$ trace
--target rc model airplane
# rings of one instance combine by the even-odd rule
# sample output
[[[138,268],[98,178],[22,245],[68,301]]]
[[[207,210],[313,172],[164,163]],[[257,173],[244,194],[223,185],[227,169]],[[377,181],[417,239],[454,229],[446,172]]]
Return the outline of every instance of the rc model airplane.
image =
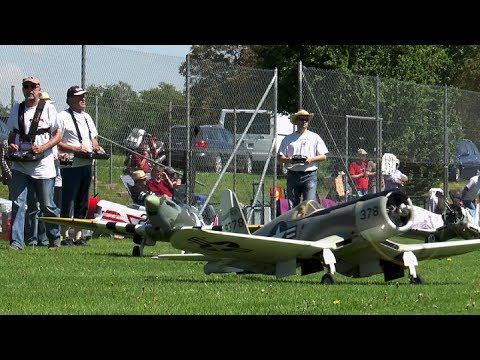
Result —
[[[470,239],[476,239],[480,238],[480,228],[466,208],[458,205],[449,205],[443,214],[437,214],[420,207],[414,205],[414,211],[415,215],[411,229],[401,235],[405,237],[421,240],[428,243],[435,242],[441,242],[455,238]]]
[[[410,230],[402,235],[410,238],[414,238],[428,242],[439,242],[449,240],[454,238],[473,239],[480,238],[480,230],[478,217],[473,217],[470,211],[462,205],[461,199],[458,199],[455,193],[451,194],[452,200],[452,204],[448,204],[444,197],[442,188],[430,188],[427,206],[427,210],[414,205],[414,215],[413,224]],[[479,213],[480,209],[476,211]]]
[[[385,282],[405,276],[405,267],[409,270],[410,282],[414,284],[424,283],[423,278],[415,271],[419,260],[448,257],[480,249],[480,239],[451,241],[437,243],[401,244],[387,239],[408,231],[413,225],[414,209],[411,201],[404,193],[397,191],[387,191],[370,195],[326,209],[322,208],[316,201],[307,200],[257,230],[250,232],[235,194],[227,188],[222,195],[220,215],[223,226],[204,226],[196,213],[187,206],[181,206],[168,199],[151,195],[145,199],[147,219],[144,223],[134,225],[120,222],[100,220],[45,218],[40,219],[49,222],[64,225],[73,224],[96,231],[130,235],[143,245],[153,245],[158,241],[165,241],[185,253],[157,255],[153,258],[161,260],[178,260],[205,261],[204,273],[255,273],[275,276],[279,278],[296,274],[297,267],[305,275],[327,270],[320,281],[324,284],[337,283],[335,272],[354,278],[365,277],[383,273]]]

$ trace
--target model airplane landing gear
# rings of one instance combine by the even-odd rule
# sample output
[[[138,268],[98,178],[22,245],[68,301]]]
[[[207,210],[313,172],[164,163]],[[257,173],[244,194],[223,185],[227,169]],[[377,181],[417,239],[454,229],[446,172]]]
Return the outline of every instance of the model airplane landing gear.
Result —
[[[132,256],[136,257],[140,257],[142,256],[142,252],[140,247],[139,245],[135,245],[132,250]]]
[[[133,241],[136,245],[133,247],[132,252],[132,256],[136,257],[140,257],[143,256],[144,239],[138,235],[136,234],[134,234],[133,239]]]
[[[329,272],[325,273],[322,277],[321,282],[321,284],[330,285],[337,283],[337,282],[336,278],[334,274],[336,270],[335,268],[335,264],[336,260],[334,255],[332,251],[327,248],[323,250],[323,260],[325,264],[329,267]]]
[[[424,278],[421,276],[417,274],[417,276],[415,277],[411,276],[410,279],[410,284],[424,284],[425,282]]]
[[[330,273],[327,273],[323,275],[321,280],[321,284],[326,285],[332,285],[337,283],[337,280],[334,274]]]
[[[418,264],[418,263],[417,259],[413,252],[409,251],[406,251],[403,255],[403,259],[404,265],[408,267],[409,268],[410,276],[410,284],[422,284],[424,283],[424,279],[420,275],[416,273],[416,269],[415,268]]]
[[[425,243],[432,243],[437,242],[437,238],[436,238],[435,234],[431,234],[427,236],[425,240]]]

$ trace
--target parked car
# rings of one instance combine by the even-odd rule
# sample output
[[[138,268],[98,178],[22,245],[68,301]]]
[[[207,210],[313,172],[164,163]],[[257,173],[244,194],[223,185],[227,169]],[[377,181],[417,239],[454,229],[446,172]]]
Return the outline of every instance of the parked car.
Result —
[[[196,125],[191,128],[190,139],[190,144],[192,148],[192,167],[197,170],[210,171],[220,173],[235,148],[235,144],[233,135],[230,131],[219,125]],[[186,143],[186,125],[175,125],[170,128],[170,132],[163,134],[160,138],[164,145],[164,150],[167,157],[165,163],[168,163],[170,155],[172,168],[184,169],[187,148]],[[252,173],[252,158],[251,153],[245,146],[241,145],[237,151],[237,171],[245,173]],[[229,168],[233,170],[233,159]],[[169,141],[171,135],[171,147]]]
[[[452,180],[458,181],[462,178],[463,179],[468,179],[473,176],[478,174],[480,170],[480,152],[477,147],[475,143],[470,140],[466,139],[461,139],[458,144],[456,152],[453,158],[453,165],[450,166],[449,171],[449,179]]]

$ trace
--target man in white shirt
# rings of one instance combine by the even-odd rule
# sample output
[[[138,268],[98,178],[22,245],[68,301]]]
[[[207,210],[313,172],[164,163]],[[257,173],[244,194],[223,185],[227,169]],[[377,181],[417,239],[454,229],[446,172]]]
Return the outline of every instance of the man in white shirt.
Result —
[[[72,86],[67,91],[67,102],[69,108],[59,113],[58,117],[64,126],[63,136],[58,145],[59,157],[66,156],[73,157],[73,163],[70,165],[61,165],[60,168],[62,182],[61,211],[60,216],[70,218],[85,218],[87,213],[91,182],[92,178],[92,168],[93,160],[90,158],[85,158],[79,155],[91,153],[93,150],[104,152],[103,148],[99,144],[97,139],[98,133],[95,125],[90,115],[85,112],[86,104],[85,90],[78,86]],[[62,245],[87,245],[86,240],[82,235],[81,229],[74,229],[73,238],[67,237],[62,243]]]
[[[292,202],[292,206],[298,205],[301,199],[306,200],[315,200],[318,180],[317,177],[318,162],[326,160],[327,156],[328,150],[322,138],[317,134],[308,130],[308,126],[314,115],[309,113],[302,109],[290,116],[290,121],[297,127],[296,131],[286,136],[282,141],[279,147],[277,155],[280,162],[286,164],[287,170],[287,198]]]
[[[480,183],[479,179],[480,175],[475,175],[470,178],[468,182],[463,189],[461,195],[461,199],[465,207],[468,208],[474,218],[476,210],[476,205],[475,200],[480,190]]]
[[[27,200],[28,189],[34,189],[41,211],[42,216],[52,217],[59,216],[60,211],[54,201],[54,181],[56,173],[52,148],[59,142],[62,136],[62,125],[57,119],[57,112],[54,106],[48,103],[40,102],[40,94],[41,90],[39,78],[30,75],[22,80],[22,89],[25,99],[23,103],[13,105],[7,125],[11,131],[8,138],[9,148],[9,153],[17,155],[12,158],[12,180],[9,187],[10,195],[12,202],[12,226],[10,246],[10,250],[21,250],[25,247],[24,234],[24,229],[26,212],[25,207]],[[59,225],[45,224],[50,249],[55,250],[60,246],[60,230]],[[38,105],[44,103],[43,110],[37,112]],[[37,127],[33,134],[30,130],[32,125]]]

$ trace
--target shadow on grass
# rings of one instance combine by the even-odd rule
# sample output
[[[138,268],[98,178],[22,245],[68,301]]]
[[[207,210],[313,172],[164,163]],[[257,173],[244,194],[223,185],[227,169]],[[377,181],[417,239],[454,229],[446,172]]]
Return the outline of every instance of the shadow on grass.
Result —
[[[236,275],[232,273],[218,274],[223,276],[225,280],[216,278],[204,279],[190,279],[175,277],[171,277],[163,275],[150,278],[155,281],[160,280],[170,282],[207,283],[216,283],[229,282],[233,279],[241,278],[246,281],[257,282],[272,282],[307,285],[316,287],[321,286],[383,286],[395,287],[406,286],[418,286],[422,287],[431,285],[440,286],[460,285],[465,284],[459,281],[443,281],[426,279],[424,284],[418,285],[410,284],[407,276],[387,282],[379,280],[369,281],[360,281],[355,278],[348,279],[348,278],[337,279],[338,282],[334,285],[325,285],[321,284],[321,278],[324,273],[320,272],[316,274],[317,278],[315,278],[315,274],[306,275],[310,278],[290,278],[276,279],[273,275],[251,274],[238,274]],[[132,254],[115,252],[97,252],[95,253],[85,253],[85,255],[92,256],[104,256],[122,258],[134,257]],[[203,271],[199,270],[199,275],[204,275]],[[143,258],[150,258],[150,255],[144,255]]]
[[[268,275],[255,274],[243,275],[239,275],[235,276],[232,272],[228,274],[223,274],[222,278],[214,277],[204,278],[200,279],[177,276],[177,277],[164,274],[156,276],[149,276],[145,278],[145,281],[174,283],[238,283],[239,276],[245,281],[261,283],[277,283],[296,284],[305,286],[324,287],[349,286],[368,286],[395,287],[414,286],[416,285],[409,284],[407,280],[401,283],[397,283],[377,281],[370,282],[340,281],[334,285],[322,285],[318,279],[318,281],[305,279],[306,280],[292,279],[277,279],[273,278]],[[430,282],[419,286],[422,287],[432,285],[438,286],[463,285],[461,282]],[[203,273],[199,273],[199,275],[204,275]]]

